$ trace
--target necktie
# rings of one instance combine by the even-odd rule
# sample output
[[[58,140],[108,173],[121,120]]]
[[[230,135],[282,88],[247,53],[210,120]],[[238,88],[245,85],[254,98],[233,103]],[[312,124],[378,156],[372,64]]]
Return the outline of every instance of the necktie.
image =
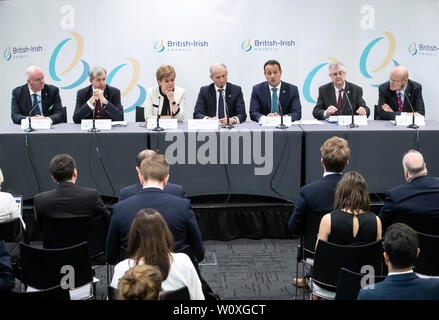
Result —
[[[37,94],[32,94],[33,98],[33,102],[32,107],[33,111],[32,111],[31,115],[42,115],[41,112],[38,100]]]
[[[403,105],[401,97],[401,92],[398,92],[398,108],[399,112],[402,112],[403,110]]]
[[[273,93],[272,96],[272,111],[270,112],[274,113],[277,113],[278,111],[278,101],[277,88],[272,88]]]
[[[218,89],[219,94],[218,105],[218,117],[219,119],[223,119],[225,117],[224,108],[224,100],[222,92],[225,90],[223,89]]]
[[[99,100],[96,101],[95,110],[95,118],[97,119],[101,119],[102,117],[102,110],[101,101]]]
[[[342,104],[343,100],[342,91],[344,90],[339,90],[339,92],[337,104],[338,113],[341,113]]]

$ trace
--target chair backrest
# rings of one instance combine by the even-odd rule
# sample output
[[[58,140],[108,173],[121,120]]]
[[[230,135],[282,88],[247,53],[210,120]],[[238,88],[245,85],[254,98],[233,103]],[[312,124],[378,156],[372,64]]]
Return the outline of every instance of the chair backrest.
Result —
[[[414,271],[421,274],[431,276],[439,276],[439,236],[425,234],[423,233],[417,232],[418,235],[420,252],[419,256],[416,258],[414,266]]]
[[[429,235],[439,235],[439,214],[421,215],[413,213],[414,214],[401,213],[397,213],[391,223],[403,223],[409,226],[418,232]]]
[[[144,111],[144,107],[136,106],[135,116],[136,122],[145,122]]]
[[[59,249],[45,249],[32,247],[21,242],[20,247],[21,275],[21,279],[24,284],[31,286],[37,289],[48,289],[60,285],[62,281],[68,280],[69,281],[74,280],[73,287],[76,288],[92,282],[93,278],[87,243],[86,242],[70,247]]]
[[[117,300],[117,289],[113,287],[110,285],[108,285],[107,288],[107,292],[108,300]]]
[[[369,274],[365,274],[354,272],[343,267],[340,271],[337,282],[337,286],[335,300],[356,300],[362,285],[361,282],[363,278]],[[374,275],[370,274],[369,276],[372,277],[375,284],[384,280],[387,276],[378,275]],[[372,278],[368,278],[365,284],[370,285],[372,284],[371,279]]]
[[[23,241],[25,240],[24,236],[24,232],[22,224],[19,218],[15,218],[7,221],[1,222],[0,223],[0,240],[3,240],[7,242],[18,242]]]
[[[67,123],[67,108],[68,107],[64,106],[62,108],[62,122]]]
[[[70,300],[70,295],[69,290],[62,289],[61,284],[52,288],[47,289],[38,291],[25,292],[9,291],[0,291],[0,300],[2,301],[6,300],[21,301],[39,301],[39,300],[43,301],[66,300]]]
[[[375,105],[374,108],[374,120],[380,120],[379,113],[380,115],[381,108],[377,105]]]
[[[306,218],[305,224],[305,228],[303,236],[303,241],[304,257],[312,257],[314,254],[316,246],[317,237],[321,220],[323,215],[313,214],[308,214]]]
[[[161,300],[190,300],[190,294],[187,286],[185,286],[181,288],[176,290],[170,291],[164,291],[161,296],[160,299]]]
[[[335,244],[320,240],[316,249],[313,268],[312,278],[318,285],[330,290],[335,291],[340,270],[344,267],[355,272],[360,272],[362,267],[368,265],[372,266],[376,275],[382,275],[383,251],[382,242],[378,241],[373,243],[357,246],[346,246]]]

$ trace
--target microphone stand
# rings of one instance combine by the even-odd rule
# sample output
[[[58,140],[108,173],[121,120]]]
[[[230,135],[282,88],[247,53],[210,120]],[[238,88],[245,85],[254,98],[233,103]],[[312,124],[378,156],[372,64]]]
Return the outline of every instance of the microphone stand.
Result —
[[[160,127],[159,123],[160,115],[159,111],[160,101],[160,97],[161,99],[160,95],[158,98],[159,102],[157,108],[157,116],[156,127],[152,129],[152,131],[156,131],[159,132],[164,131],[164,129]]]
[[[227,117],[226,122],[227,120],[226,124],[223,125],[222,128],[226,128],[230,130],[230,129],[234,128],[233,124],[230,124],[229,117],[229,110],[228,105],[226,101],[226,99],[224,99],[225,104],[226,108],[225,107],[226,111],[226,119]]]
[[[97,133],[95,132],[100,132],[100,130],[96,128],[95,123],[95,116],[96,104],[96,100],[94,103],[93,115],[92,122],[92,128],[89,129],[88,132],[92,132]]]
[[[350,101],[349,96],[348,98],[349,91],[345,91],[345,89],[342,90],[345,92],[344,96],[347,97],[348,103],[351,109],[351,124],[349,126],[350,128],[354,128],[359,127],[356,123],[355,125],[354,118],[354,111]]]
[[[284,130],[288,128],[286,127],[288,126],[284,125],[283,120],[283,110],[281,106],[280,99],[280,93],[279,96],[278,101],[278,105],[280,112],[280,117],[281,121],[280,125],[276,126],[276,128]]]
[[[419,126],[415,124],[415,114],[414,109],[412,105],[405,92],[404,90],[404,94],[405,100],[406,98],[411,108],[412,114],[412,124],[408,125],[407,128],[418,129],[419,127]]]
[[[31,125],[31,114],[35,109],[38,105],[37,103],[31,110],[28,115],[28,126],[25,130],[25,132],[29,132],[36,131],[36,129],[34,129]]]

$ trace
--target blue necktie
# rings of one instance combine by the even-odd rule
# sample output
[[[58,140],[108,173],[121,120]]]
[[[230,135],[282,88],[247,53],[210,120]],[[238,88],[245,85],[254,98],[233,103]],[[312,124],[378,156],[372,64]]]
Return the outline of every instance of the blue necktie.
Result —
[[[219,119],[223,119],[225,117],[224,108],[224,100],[222,92],[225,90],[223,89],[218,89],[219,94],[218,105],[218,117]]]
[[[277,88],[272,88],[271,90],[273,91],[272,98],[272,109],[271,113],[277,113],[278,111],[278,103]]]
[[[33,98],[33,101],[32,108],[34,108],[34,109],[31,115],[42,115],[41,112],[38,100],[37,94],[32,94]]]

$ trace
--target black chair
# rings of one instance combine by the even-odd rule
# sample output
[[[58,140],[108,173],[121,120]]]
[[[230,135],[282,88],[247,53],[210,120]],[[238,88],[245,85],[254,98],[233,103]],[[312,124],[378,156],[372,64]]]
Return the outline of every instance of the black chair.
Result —
[[[409,226],[419,233],[419,232],[428,235],[434,235],[439,236],[439,213],[426,215],[421,215],[414,213],[396,213],[395,217],[393,218],[392,223],[403,223]]]
[[[113,287],[110,285],[108,285],[107,288],[107,294],[108,300],[117,300],[117,289]]]
[[[190,294],[187,286],[185,286],[181,288],[176,290],[170,291],[164,291],[160,297],[159,300],[190,300]]]
[[[1,222],[0,223],[0,240],[4,240],[6,242],[17,242],[24,241],[25,243],[25,233],[20,219],[19,218],[15,218],[7,221]]]
[[[368,265],[372,267],[376,275],[382,275],[383,251],[382,242],[380,241],[368,244],[355,246],[346,246],[335,244],[320,240],[318,243],[315,254],[312,275],[311,287],[313,294],[326,299],[334,299],[336,290],[338,277],[342,267],[356,272],[360,272],[362,267]],[[326,290],[325,294],[321,294],[317,292],[318,287]]]
[[[65,284],[70,286],[75,289],[88,285],[90,286],[90,293],[87,298],[94,296],[94,291],[93,274],[91,266],[87,243],[86,242],[70,247],[59,249],[45,249],[32,247],[21,242],[20,245],[21,271],[22,282],[27,286],[30,286],[36,289],[42,290],[54,287],[60,284]],[[74,278],[74,284],[68,282]]]
[[[61,285],[44,290],[28,292],[8,291],[0,291],[0,300],[2,301],[6,300],[21,301],[43,301],[66,300],[70,300],[70,295],[69,290],[62,289]]]
[[[419,241],[420,254],[416,259],[414,265],[414,271],[417,273],[428,276],[439,276],[439,257],[438,253],[439,247],[439,236],[425,234],[423,233],[417,232]]]
[[[343,267],[340,271],[337,282],[337,288],[336,293],[335,300],[356,300],[359,292],[362,286],[361,282],[363,278],[366,274],[354,272]],[[387,276],[377,275],[373,275],[374,284],[378,283],[384,280]],[[368,280],[366,285],[371,285]]]
[[[380,115],[382,108],[380,106],[376,105],[374,107],[374,120],[381,120],[379,115]]]
[[[62,121],[63,123],[67,123],[67,108],[68,107],[64,106],[62,108]]]
[[[135,116],[136,122],[145,122],[144,111],[144,107],[136,106]]]

